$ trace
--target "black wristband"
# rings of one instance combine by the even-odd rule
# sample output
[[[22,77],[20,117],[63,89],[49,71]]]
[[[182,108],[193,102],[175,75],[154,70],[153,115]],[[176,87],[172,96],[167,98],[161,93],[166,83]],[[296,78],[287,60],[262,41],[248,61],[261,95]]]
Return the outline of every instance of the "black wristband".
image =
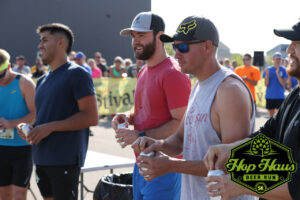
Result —
[[[140,131],[139,133],[139,137],[141,137],[146,136],[146,135],[145,131]]]

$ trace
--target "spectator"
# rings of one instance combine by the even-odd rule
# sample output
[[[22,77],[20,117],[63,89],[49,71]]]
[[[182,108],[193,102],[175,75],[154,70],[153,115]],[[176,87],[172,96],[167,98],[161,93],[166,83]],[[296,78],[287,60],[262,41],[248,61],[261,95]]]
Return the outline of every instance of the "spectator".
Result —
[[[232,66],[235,70],[238,65],[237,61],[235,60],[233,60],[231,66],[232,64]]]
[[[224,61],[224,66],[227,68],[232,70],[233,72],[234,70],[234,69],[230,64],[230,60],[227,58],[225,58]]]
[[[92,78],[101,78],[102,76],[102,71],[98,68],[94,59],[90,58],[87,62],[92,71]]]
[[[144,64],[144,61],[142,60],[136,59],[136,64],[134,65],[132,65],[127,68],[127,72],[128,76],[129,77],[133,78],[134,77],[136,78],[139,72]]]
[[[140,72],[137,81],[134,100],[134,113],[127,115],[121,114],[117,114],[112,121],[112,125],[117,134],[116,137],[123,147],[131,144],[139,137],[147,136],[152,138],[163,139],[174,133],[178,127],[186,109],[189,94],[191,85],[188,76],[181,73],[178,64],[172,58],[168,57],[162,43],[159,38],[163,33],[165,28],[164,20],[159,16],[150,12],[142,12],[135,17],[130,28],[122,30],[120,34],[124,36],[131,35],[132,39],[132,46],[134,53],[136,59],[145,60],[146,64]],[[161,200],[180,200],[181,175],[176,173],[169,173],[158,177],[152,181],[140,175],[139,172],[140,168],[135,164],[133,175],[133,198],[136,200],[150,199]],[[134,125],[134,130],[128,129],[117,129],[117,125],[124,122],[124,121]]]
[[[4,200],[11,199],[26,200],[29,183],[32,171],[32,150],[30,145],[25,141],[21,139],[17,132],[16,128],[19,123],[26,123],[30,124],[34,122],[36,113],[34,101],[35,91],[35,87],[33,81],[27,76],[12,71],[9,61],[11,56],[4,50],[0,48],[0,126],[0,199]]]
[[[92,75],[92,71],[90,67],[86,64],[86,57],[84,53],[79,51],[79,52],[76,53],[75,60],[76,64],[77,64],[87,70],[87,72],[91,75]]]
[[[245,65],[236,68],[235,71],[235,73],[241,77],[246,84],[250,90],[255,104],[256,102],[256,98],[255,87],[260,79],[261,79],[261,74],[259,68],[252,65],[251,66],[252,60],[252,56],[249,54],[245,54],[243,57],[243,64]]]
[[[44,65],[43,64],[42,60],[41,58],[37,58],[34,66],[31,67],[31,73],[33,78],[37,78],[41,76],[47,72],[48,72],[48,67]]]
[[[75,51],[71,51],[68,56],[68,60],[71,62],[75,63],[75,59],[76,53]]]
[[[263,74],[263,78],[265,78],[265,84],[267,88],[265,97],[266,99],[266,107],[268,110],[271,118],[278,109],[284,100],[285,99],[284,90],[285,92],[286,81],[288,77],[285,67],[281,66],[281,57],[282,59],[281,53],[277,52],[273,54],[273,66],[270,66],[265,70]]]
[[[24,74],[30,76],[31,76],[30,67],[26,65],[26,61],[24,56],[22,55],[18,56],[16,58],[16,64],[13,68],[13,71]]]
[[[105,65],[102,61],[103,57],[102,59],[102,55],[101,52],[95,52],[94,57],[94,58],[96,62],[97,66],[102,72],[103,77],[108,77],[109,73],[109,70],[105,62]]]
[[[98,124],[97,104],[92,79],[88,72],[81,67],[68,61],[67,57],[71,50],[74,39],[73,34],[69,27],[58,23],[53,23],[37,27],[37,32],[40,36],[40,42],[38,46],[43,63],[50,66],[50,73],[40,78],[37,82],[35,102],[37,111],[35,126],[28,134],[27,139],[33,146],[33,157],[36,167],[35,171],[37,178],[37,183],[40,191],[44,199],[53,199],[58,200],[77,199],[78,193],[78,185],[80,169],[84,164],[89,138],[87,127]],[[21,135],[22,131],[19,130]]]
[[[114,66],[113,64],[110,68],[110,77],[113,78],[122,78],[122,73],[126,72],[125,71],[123,67],[122,67],[124,62],[122,58],[120,56],[116,56],[118,57],[115,57],[114,62]]]

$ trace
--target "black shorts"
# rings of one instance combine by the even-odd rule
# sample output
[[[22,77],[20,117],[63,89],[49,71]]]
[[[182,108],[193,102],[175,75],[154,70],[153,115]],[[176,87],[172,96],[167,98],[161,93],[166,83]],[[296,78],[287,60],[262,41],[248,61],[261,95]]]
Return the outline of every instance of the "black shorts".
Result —
[[[36,176],[37,184],[41,193],[41,195],[45,198],[53,197],[56,200],[72,200],[77,199],[78,195],[78,185],[79,181],[80,169],[78,165],[66,166],[42,166],[36,165]]]
[[[278,109],[281,105],[284,100],[285,99],[266,99],[266,109],[270,110],[271,109]]]
[[[27,187],[30,181],[30,179],[32,172],[32,165],[33,167],[32,158],[32,153],[31,146],[0,146],[0,185],[1,187],[11,185],[15,185],[21,187]]]

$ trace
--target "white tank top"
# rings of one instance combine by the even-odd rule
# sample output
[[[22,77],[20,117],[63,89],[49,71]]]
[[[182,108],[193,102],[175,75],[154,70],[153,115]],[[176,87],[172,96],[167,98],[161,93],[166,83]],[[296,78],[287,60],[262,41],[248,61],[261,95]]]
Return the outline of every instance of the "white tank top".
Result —
[[[212,125],[210,118],[210,110],[218,88],[226,77],[232,76],[240,80],[244,84],[252,98],[250,91],[240,77],[230,70],[223,67],[221,69],[205,80],[201,82],[197,81],[192,91],[190,96],[185,118],[184,136],[183,157],[186,160],[203,160],[209,146],[222,143],[220,139]],[[206,183],[203,177],[185,174],[182,174],[182,179],[181,200],[202,200],[209,199],[206,188]],[[251,132],[253,132],[255,123],[255,109],[253,99],[252,100],[252,105]],[[235,199],[255,199],[255,197],[249,196],[241,196]]]

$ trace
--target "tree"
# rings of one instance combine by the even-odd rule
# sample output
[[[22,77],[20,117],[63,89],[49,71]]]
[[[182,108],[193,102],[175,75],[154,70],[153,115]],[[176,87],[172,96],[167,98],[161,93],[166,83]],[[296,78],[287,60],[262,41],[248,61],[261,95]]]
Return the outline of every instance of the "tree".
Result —
[[[234,60],[236,60],[238,65],[239,66],[243,65],[243,63],[242,59],[243,55],[241,54],[235,53],[233,54],[232,54],[231,58],[231,62]]]
[[[164,46],[166,51],[168,55],[173,56],[175,55],[175,52],[172,46],[173,45],[169,43],[165,43],[165,45]]]

